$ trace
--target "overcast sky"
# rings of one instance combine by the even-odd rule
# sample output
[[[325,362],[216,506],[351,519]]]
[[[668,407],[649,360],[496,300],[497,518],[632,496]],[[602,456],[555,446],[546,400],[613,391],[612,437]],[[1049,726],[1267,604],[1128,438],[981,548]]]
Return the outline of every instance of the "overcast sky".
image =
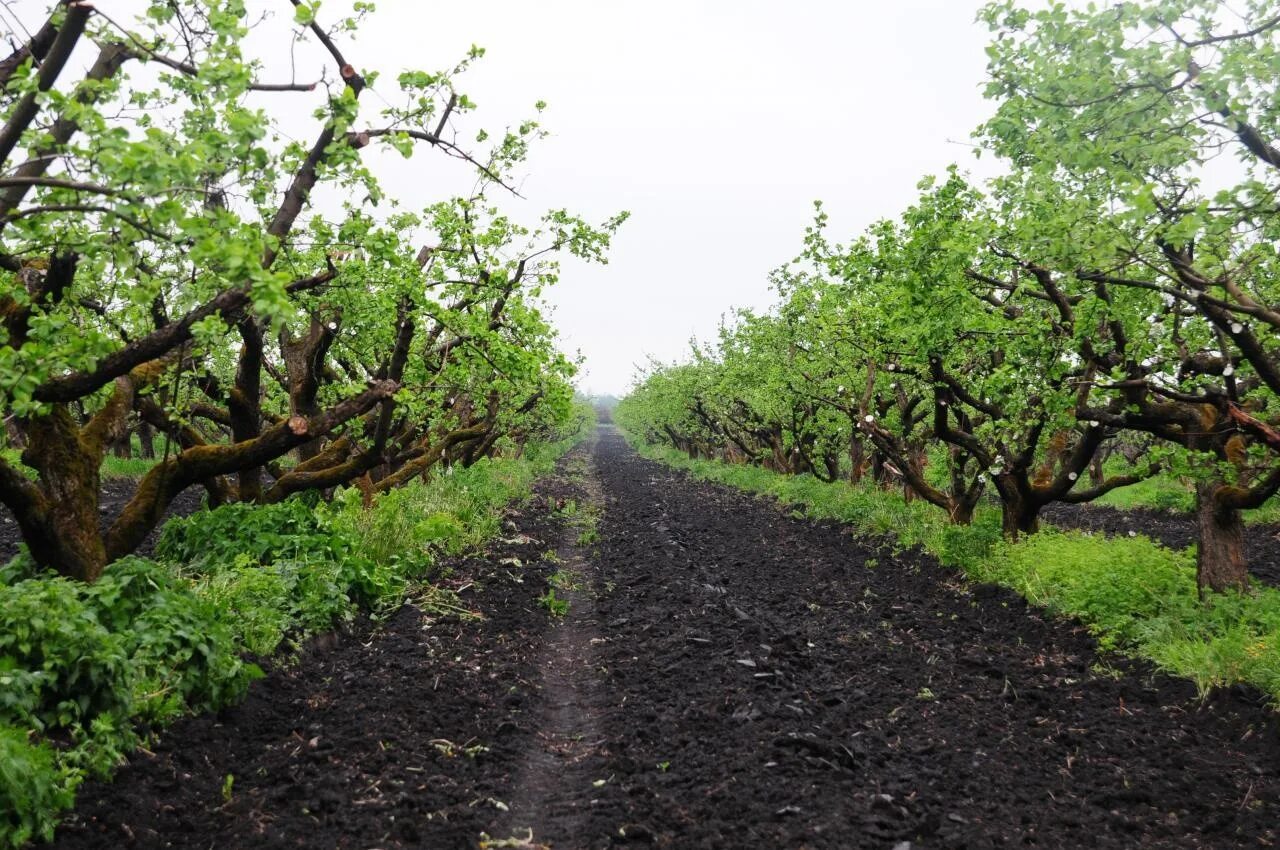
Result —
[[[599,221],[623,208],[633,213],[615,241],[608,267],[566,262],[562,281],[549,295],[566,349],[586,356],[581,389],[622,394],[649,355],[665,361],[684,356],[691,337],[712,338],[723,314],[733,306],[763,307],[772,302],[766,275],[796,254],[815,199],[825,200],[836,238],[846,238],[880,217],[896,215],[915,198],[917,180],[954,162],[983,174],[968,145],[970,131],[990,112],[982,98],[987,32],[973,20],[980,0],[773,0],[469,0],[451,3],[382,0],[355,42],[340,40],[353,65],[386,73],[375,89],[396,97],[395,73],[406,67],[434,70],[450,67],[475,43],[488,52],[459,85],[480,107],[461,124],[468,138],[481,124],[497,131],[532,114],[534,101],[548,101],[542,124],[553,134],[533,150],[521,199],[504,200],[520,218],[533,222],[544,209],[564,207]],[[416,209],[470,185],[461,169],[445,172],[429,151],[393,168],[388,188]],[[252,14],[276,13],[261,32],[275,40],[250,52],[269,57],[264,80],[288,73],[287,29],[293,20],[288,0],[247,0]],[[50,0],[9,0],[8,8],[37,26]],[[314,98],[272,96],[307,123]],[[350,6],[350,0],[322,0],[318,20],[331,23]],[[325,56],[299,63],[299,79],[311,79]],[[100,1],[104,10],[138,9],[139,0]]]
[[[985,67],[986,28],[974,23],[977,0],[851,0],[840,2],[538,0],[479,0],[450,4],[381,0],[376,26],[360,36],[362,46],[385,41],[388,50],[418,54],[431,67],[477,42],[489,51],[465,85],[484,115],[519,116],[539,97],[550,103],[544,123],[553,134],[534,154],[524,193],[536,208],[563,205],[597,217],[621,208],[631,211],[606,267],[571,266],[550,298],[566,345],[586,355],[585,390],[622,393],[647,355],[667,360],[683,356],[691,336],[712,337],[723,313],[733,305],[762,307],[772,302],[766,274],[796,254],[815,199],[825,200],[836,236],[852,235],[877,218],[896,214],[915,197],[917,180],[954,162],[977,169],[967,137],[990,110],[980,93]]]

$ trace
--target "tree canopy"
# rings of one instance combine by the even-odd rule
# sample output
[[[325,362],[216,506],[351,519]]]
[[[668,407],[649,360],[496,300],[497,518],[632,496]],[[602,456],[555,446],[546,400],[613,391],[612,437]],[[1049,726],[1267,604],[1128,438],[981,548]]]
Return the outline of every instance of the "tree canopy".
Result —
[[[115,20],[111,10],[63,0],[0,70],[0,402],[22,459],[0,459],[0,500],[14,513],[37,562],[91,580],[104,564],[133,550],[184,488],[202,484],[213,501],[275,501],[297,492],[357,482],[371,491],[401,484],[441,463],[470,460],[528,438],[567,416],[575,363],[557,350],[554,332],[541,314],[541,295],[558,280],[560,255],[601,263],[624,213],[594,225],[566,210],[549,210],[536,225],[523,224],[502,208],[542,131],[536,118],[542,103],[504,133],[461,129],[475,105],[457,86],[479,49],[443,71],[405,70],[388,85],[347,57],[345,42],[374,7],[357,2],[353,17],[325,23],[315,4],[292,0],[293,31],[260,49],[286,51],[290,41],[316,45],[330,61],[320,81],[267,80],[262,58],[248,52],[255,20],[243,3],[152,0],[135,20]],[[474,191],[409,210],[382,181],[366,153],[377,148],[417,156],[446,155],[474,175]],[[164,437],[164,453],[122,513],[98,532],[99,466],[109,447],[142,425]],[[310,130],[284,124],[282,100],[314,105]]]

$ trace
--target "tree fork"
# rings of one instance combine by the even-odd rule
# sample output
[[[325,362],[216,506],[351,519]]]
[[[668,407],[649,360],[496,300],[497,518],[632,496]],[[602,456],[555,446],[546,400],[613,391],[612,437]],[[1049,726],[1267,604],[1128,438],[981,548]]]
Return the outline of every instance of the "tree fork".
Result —
[[[254,439],[229,446],[198,446],[186,449],[177,455],[156,465],[142,480],[135,495],[112,524],[106,535],[107,558],[112,560],[132,552],[159,522],[174,497],[191,484],[244,469],[258,467],[317,436],[322,436],[341,424],[364,413],[397,391],[400,386],[392,381],[376,382],[359,394],[347,399],[312,419],[292,418],[271,426]]]

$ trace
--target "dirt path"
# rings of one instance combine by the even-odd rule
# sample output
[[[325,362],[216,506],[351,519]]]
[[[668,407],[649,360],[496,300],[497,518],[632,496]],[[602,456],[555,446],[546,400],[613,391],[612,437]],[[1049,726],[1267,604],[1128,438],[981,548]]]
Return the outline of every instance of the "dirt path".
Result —
[[[593,558],[601,493],[593,464],[586,453],[570,458],[566,470],[576,487],[571,491],[579,498],[559,509],[571,515],[548,559],[557,568],[548,582],[562,606],[558,624],[548,633],[535,664],[542,678],[535,686],[540,706],[529,718],[530,727],[536,731],[536,744],[525,756],[514,777],[513,792],[508,804],[509,812],[483,840],[492,842],[513,841],[529,847],[573,847],[587,828],[590,808],[607,770],[607,743],[597,718],[608,704],[596,664],[597,646],[606,642],[601,633],[595,605],[597,570]]]
[[[186,720],[123,771],[115,784],[87,789],[75,821],[59,835],[65,847],[549,847],[560,850],[622,846],[697,848],[1259,847],[1280,842],[1280,742],[1275,718],[1247,692],[1228,692],[1201,704],[1188,684],[1098,654],[1082,630],[1047,620],[1001,589],[967,587],[924,557],[869,549],[836,528],[793,520],[766,502],[685,477],[635,455],[610,428],[593,445],[570,456],[533,502],[513,513],[504,543],[457,567],[464,598],[485,618],[431,623],[408,607],[369,640],[354,640],[256,684],[245,704],[221,716]],[[551,584],[570,607],[560,618],[540,603]]]

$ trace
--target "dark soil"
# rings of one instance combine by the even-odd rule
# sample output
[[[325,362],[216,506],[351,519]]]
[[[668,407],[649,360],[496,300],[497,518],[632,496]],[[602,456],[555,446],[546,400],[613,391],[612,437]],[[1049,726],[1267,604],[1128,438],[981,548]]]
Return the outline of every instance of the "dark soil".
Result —
[[[1132,532],[1144,535],[1170,548],[1183,549],[1196,543],[1198,535],[1195,517],[1186,513],[1151,509],[1134,509],[1120,510],[1109,506],[1054,504],[1042,510],[1042,519],[1062,528],[1073,528],[1122,536]],[[1280,526],[1265,524],[1250,524],[1245,526],[1245,542],[1250,574],[1260,581],[1273,586],[1280,586]]]
[[[659,847],[694,848],[1260,847],[1280,839],[1280,739],[1275,718],[1251,691],[1229,690],[1201,703],[1189,684],[1098,653],[1084,629],[1046,617],[1003,589],[966,584],[921,554],[876,551],[835,526],[794,520],[764,501],[681,475],[635,455],[611,429],[603,429],[583,482],[554,479],[540,485],[538,498],[512,514],[507,541],[457,567],[462,595],[485,619],[435,621],[407,606],[374,635],[352,637],[256,684],[241,707],[174,725],[151,753],[138,754],[111,785],[86,786],[73,820],[59,834],[59,847]],[[578,576],[566,617],[556,618],[536,602],[556,569]],[[548,515],[547,501],[600,504],[599,543],[592,543],[579,516]]]
[[[137,488],[137,481],[130,479],[111,479],[103,481],[100,498],[100,509],[101,523],[104,528],[117,516],[133,496]],[[17,555],[22,538],[16,522],[7,510],[0,509],[0,563],[6,562]],[[187,516],[202,507],[203,493],[202,488],[192,487],[180,493],[171,504],[165,516],[165,520],[175,516]],[[152,553],[159,534],[159,525],[144,540],[134,554],[145,557]]]

